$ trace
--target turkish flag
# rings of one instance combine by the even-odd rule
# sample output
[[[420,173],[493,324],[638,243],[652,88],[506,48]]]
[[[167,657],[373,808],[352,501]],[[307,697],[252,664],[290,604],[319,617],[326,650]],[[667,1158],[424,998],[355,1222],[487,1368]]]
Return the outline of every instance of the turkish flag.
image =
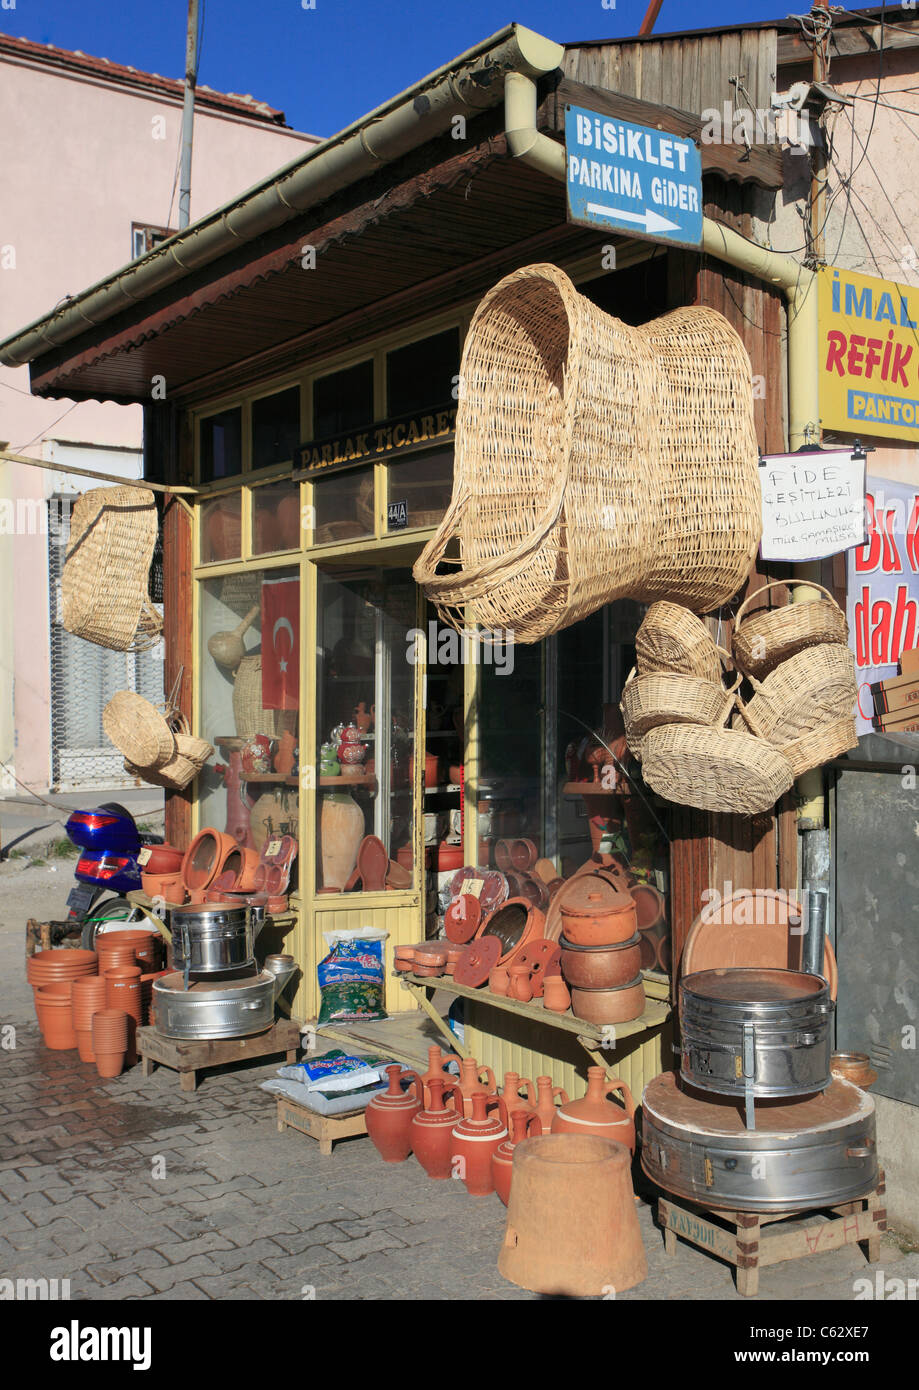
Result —
[[[296,710],[299,706],[299,577],[279,580],[263,580],[261,594],[262,704],[265,709]]]

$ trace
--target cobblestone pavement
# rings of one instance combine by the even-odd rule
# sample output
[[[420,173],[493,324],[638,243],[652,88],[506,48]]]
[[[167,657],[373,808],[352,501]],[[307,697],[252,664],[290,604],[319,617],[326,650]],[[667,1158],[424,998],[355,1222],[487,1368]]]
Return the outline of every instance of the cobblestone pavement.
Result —
[[[274,1098],[257,1087],[283,1059],[205,1075],[194,1095],[180,1092],[177,1074],[162,1068],[145,1080],[138,1069],[105,1082],[73,1052],[51,1052],[40,1039],[23,965],[23,927],[0,897],[0,1022],[16,1028],[16,1048],[0,1050],[0,1278],[68,1279],[72,1299],[454,1299],[530,1299],[534,1296],[504,1281],[495,1267],[505,1220],[499,1198],[470,1199],[461,1183],[428,1181],[414,1161],[384,1166],[367,1137],[341,1141],[325,1159],[312,1139],[293,1132],[277,1133]],[[649,1279],[620,1299],[738,1299],[728,1267],[681,1241],[676,1256],[666,1257],[651,1205],[640,1206],[640,1220],[649,1260]],[[762,1271],[760,1299],[852,1300],[854,1279],[874,1272],[855,1246]],[[893,1242],[886,1242],[879,1268],[900,1278],[919,1277],[919,1254],[903,1255]]]

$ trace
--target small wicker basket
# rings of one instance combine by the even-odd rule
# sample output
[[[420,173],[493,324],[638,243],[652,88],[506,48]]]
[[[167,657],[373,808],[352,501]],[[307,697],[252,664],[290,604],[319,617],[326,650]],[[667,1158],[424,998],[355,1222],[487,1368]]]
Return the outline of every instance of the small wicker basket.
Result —
[[[651,728],[671,724],[696,724],[717,727],[725,724],[734,704],[734,694],[740,677],[728,693],[722,684],[687,675],[659,673],[639,676],[633,670],[627,678],[620,707],[623,715],[627,741],[632,752],[640,757],[643,738]]]
[[[791,764],[796,778],[813,769],[821,766],[857,746],[858,741],[854,716],[850,715],[840,717],[824,707],[819,714],[815,706],[815,725],[800,737],[778,745],[779,749]],[[743,702],[737,699],[738,714],[731,723],[734,729],[748,728],[754,736],[769,742]]]
[[[756,694],[733,720],[735,728],[740,718],[773,746],[783,747],[800,739],[818,734],[830,722],[852,718],[857,692],[853,654],[848,647],[837,643],[826,643],[803,649],[779,665],[760,682],[754,676],[748,679]]]
[[[694,676],[709,682],[720,682],[722,673],[722,657],[729,655],[717,646],[703,621],[687,608],[669,601],[657,601],[650,606],[637,632],[635,641],[637,669],[641,676],[664,673]]]
[[[771,589],[785,585],[787,581],[772,581],[749,595],[740,606],[736,614],[732,645],[736,664],[748,675],[763,678],[783,662],[802,650],[824,643],[845,645],[848,641],[848,628],[845,616],[830,593],[820,585],[808,580],[806,587],[816,589],[825,595],[825,599],[797,604],[789,603],[777,609],[762,609],[744,617],[748,604]]]
[[[777,800],[791,788],[794,778],[792,766],[783,753],[750,734],[734,730],[683,724],[652,728],[643,740],[642,778],[651,789],[670,801],[708,811],[751,816],[771,810]]]
[[[161,712],[152,703],[136,692],[124,690],[116,693],[104,708],[102,719],[103,727],[110,740],[133,766],[155,769],[165,766],[176,754],[176,740],[167,718],[169,711]]]

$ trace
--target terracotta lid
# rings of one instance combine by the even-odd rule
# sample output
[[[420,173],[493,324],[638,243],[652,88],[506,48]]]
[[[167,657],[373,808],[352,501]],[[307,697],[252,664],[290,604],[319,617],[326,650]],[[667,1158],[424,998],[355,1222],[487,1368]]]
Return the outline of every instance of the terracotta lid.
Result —
[[[607,878],[590,873],[572,880],[571,887],[565,894],[561,909],[563,916],[605,916],[629,913],[635,909],[631,894],[622,891]]]
[[[691,926],[685,942],[680,967],[682,977],[702,971],[726,967],[800,969],[803,942],[801,905],[793,893],[770,889],[740,890],[706,905]],[[837,998],[838,972],[832,945],[826,937],[823,974],[829,985],[831,998]]]
[[[483,911],[481,901],[471,893],[460,893],[457,897],[453,898],[447,908],[445,915],[445,934],[450,941],[459,944],[466,943],[474,937],[482,921]]]
[[[501,943],[497,937],[480,937],[466,947],[462,958],[455,963],[454,980],[456,984],[477,988],[486,983],[491,972],[496,965],[501,954]]]

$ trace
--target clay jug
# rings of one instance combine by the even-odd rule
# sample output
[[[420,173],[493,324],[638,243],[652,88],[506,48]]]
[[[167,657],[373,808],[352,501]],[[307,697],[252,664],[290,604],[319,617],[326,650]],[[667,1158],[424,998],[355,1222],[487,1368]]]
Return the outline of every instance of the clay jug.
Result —
[[[537,1077],[537,1104],[536,1109],[542,1125],[543,1134],[550,1134],[557,1112],[555,1098],[559,1095],[564,1103],[569,1100],[567,1093],[562,1087],[554,1087],[551,1076]]]
[[[509,967],[510,979],[508,997],[524,1003],[530,1002],[533,996],[533,989],[530,966],[525,965],[513,965]]]
[[[459,1090],[462,1096],[462,1109],[465,1117],[469,1119],[473,1115],[472,1097],[475,1092],[484,1090],[490,1104],[493,1108],[497,1097],[497,1087],[493,1071],[487,1066],[480,1066],[474,1058],[461,1059],[461,1068]],[[461,1109],[458,1100],[455,1109]]]
[[[207,644],[209,652],[218,665],[230,671],[235,671],[246,653],[243,638],[245,633],[260,613],[260,606],[254,606],[234,629],[218,632],[210,637]]]
[[[387,1093],[373,1097],[366,1107],[367,1132],[384,1161],[388,1163],[404,1162],[412,1151],[411,1140],[411,1122],[422,1107],[423,1090],[420,1079],[415,1072],[404,1072],[398,1065],[386,1067],[389,1083]],[[412,1090],[407,1093],[402,1090],[401,1079],[411,1080]]]
[[[505,997],[509,994],[510,980],[508,969],[502,966],[496,966],[492,971],[489,977],[489,988],[491,992],[501,997]]]
[[[544,1007],[552,1012],[563,1013],[567,1012],[570,1007],[571,999],[570,992],[561,975],[544,977],[544,990],[543,999]]]
[[[432,1105],[432,1098],[430,1090],[431,1081],[436,1079],[442,1082],[446,1091],[451,1091],[450,1107],[451,1111],[455,1109],[454,1087],[458,1080],[456,1073],[447,1070],[447,1063],[451,1058],[451,1054],[444,1053],[438,1045],[428,1047],[428,1070],[421,1078],[424,1094],[425,1107],[430,1109]],[[459,1060],[453,1056],[452,1060]]]
[[[511,1131],[509,1138],[501,1142],[495,1151],[492,1158],[493,1178],[495,1190],[504,1205],[508,1206],[512,1177],[512,1160],[514,1147],[524,1139],[531,1136],[536,1137],[540,1135],[540,1120],[535,1112],[518,1109],[512,1111],[509,1116]]]
[[[340,891],[348,881],[356,865],[358,849],[365,832],[364,814],[352,796],[346,791],[323,794],[321,813],[321,829],[322,887]]]
[[[446,1090],[457,1094],[457,1086],[453,1084],[447,1085],[442,1072],[441,1077],[434,1076],[426,1088],[430,1096],[427,1108],[419,1111],[412,1118],[410,1128],[410,1140],[414,1154],[430,1178],[438,1180],[448,1179],[451,1175],[453,1147],[452,1131],[458,1119],[456,1109],[447,1109],[443,1103]]]
[[[492,1167],[492,1158],[500,1143],[508,1137],[507,1112],[503,1100],[498,1098],[499,1115],[487,1116],[489,1098],[483,1090],[476,1090],[472,1096],[473,1117],[460,1120],[452,1129],[452,1156],[453,1172],[463,1180],[470,1195],[485,1196],[495,1191]]]
[[[522,1110],[529,1114],[537,1112],[537,1094],[532,1081],[527,1078],[521,1078],[516,1072],[505,1072],[502,1096],[509,1116],[516,1110]],[[521,1089],[525,1091],[526,1098],[522,1099],[520,1094]]]
[[[624,1144],[634,1156],[636,1139],[634,1118],[636,1106],[626,1082],[616,1077],[607,1077],[604,1067],[589,1067],[587,1092],[581,1099],[570,1102],[566,1099],[556,1114],[551,1126],[552,1133],[590,1134]],[[606,1096],[611,1091],[621,1091],[625,1108],[607,1100]]]

